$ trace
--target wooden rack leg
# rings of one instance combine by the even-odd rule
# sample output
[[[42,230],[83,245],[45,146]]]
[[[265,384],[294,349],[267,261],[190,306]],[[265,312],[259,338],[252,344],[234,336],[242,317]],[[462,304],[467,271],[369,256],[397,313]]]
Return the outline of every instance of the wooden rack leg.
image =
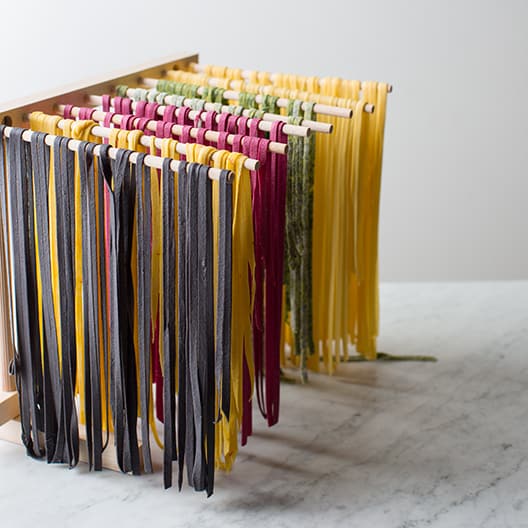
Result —
[[[8,287],[8,271],[6,268],[6,262],[4,257],[6,254],[6,245],[4,239],[4,226],[0,224],[0,391],[10,392],[16,390],[14,376],[9,375],[9,365],[14,355],[14,350],[11,335],[11,323],[9,310]]]
[[[0,439],[14,444],[22,445],[20,424],[19,417],[19,409],[18,396],[17,392],[0,392]],[[102,460],[104,468],[120,472],[120,469],[117,463],[113,434],[111,432],[108,445],[103,453]],[[88,454],[85,429],[81,426],[79,431],[80,441],[80,447],[79,458],[81,462],[88,463]],[[143,466],[141,446],[141,442],[139,442],[140,466]]]
[[[19,409],[18,396],[17,392],[13,391],[14,392],[0,392],[0,426],[2,426],[8,422],[15,419],[19,414]],[[1,431],[0,433],[0,439],[1,437]]]

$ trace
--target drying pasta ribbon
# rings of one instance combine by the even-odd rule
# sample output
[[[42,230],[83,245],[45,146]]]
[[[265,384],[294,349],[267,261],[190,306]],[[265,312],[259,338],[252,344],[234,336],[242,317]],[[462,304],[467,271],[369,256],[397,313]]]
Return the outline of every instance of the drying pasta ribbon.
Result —
[[[41,313],[44,327],[43,359],[44,428],[47,460],[49,464],[55,460],[57,442],[65,442],[63,438],[59,441],[59,435],[64,436],[64,428],[58,426],[61,422],[61,377],[59,361],[58,348],[51,276],[51,263],[48,249],[50,244],[48,198],[50,148],[45,143],[45,134],[40,132],[33,135],[31,139],[31,149],[34,177],[36,241],[38,241],[37,259],[38,263],[38,278],[40,282],[40,294],[42,301]],[[0,166],[4,162],[0,160]]]
[[[82,284],[84,319],[84,348],[85,404],[85,412],[89,466],[98,470],[102,470],[102,420],[99,345],[100,345],[100,330],[98,312],[98,305],[97,232],[97,225],[95,185],[95,164],[94,153],[95,143],[82,142],[78,150],[78,161],[80,176],[82,220],[81,230],[82,236],[82,264],[83,286]]]
[[[152,403],[151,376],[151,351],[150,347],[151,313],[151,217],[152,213],[151,194],[151,170],[144,165],[144,154],[140,154],[136,162],[136,225],[137,241],[136,250],[137,272],[137,300],[136,304],[138,327],[138,344],[140,400],[142,450],[145,472],[152,473],[152,465],[150,449],[150,408]]]
[[[171,77],[180,81],[163,86],[177,88],[184,82],[207,86],[209,76],[220,77],[224,86],[240,90],[238,103],[247,106],[245,92],[260,93],[263,99],[271,96],[314,101],[318,103],[354,109],[352,121],[325,117],[321,119],[334,125],[334,137],[317,135],[314,190],[313,267],[313,324],[315,341],[321,346],[327,370],[332,373],[341,356],[348,357],[348,343],[354,344],[359,353],[370,359],[376,359],[376,340],[378,328],[377,240],[382,150],[388,85],[383,83],[351,81],[337,78],[323,78],[276,74],[255,71],[244,73],[245,81],[239,71],[224,67],[205,66],[201,75],[171,71]],[[318,355],[306,360],[307,367],[315,370],[319,368]],[[376,112],[361,116],[365,103],[373,103]],[[278,108],[265,108],[276,113]],[[294,156],[290,148],[290,158]]]
[[[230,346],[230,352],[223,351],[222,367],[222,391],[220,403],[221,415],[215,429],[216,447],[216,467],[223,469],[230,470],[238,452],[238,433],[242,424],[244,413],[251,398],[253,385],[253,360],[251,330],[251,315],[254,291],[253,281],[254,273],[254,260],[250,179],[248,171],[244,167],[246,156],[198,145],[187,145],[187,159],[204,162],[211,158],[212,153],[216,152],[214,167],[234,171],[234,180],[230,185],[232,189],[232,202],[231,293],[232,304],[230,326],[230,342],[225,341],[225,347]],[[222,215],[215,229],[216,253],[218,257],[218,271],[220,274],[220,239],[223,222]],[[213,192],[213,208],[220,212],[220,188]],[[218,147],[225,146],[225,136],[221,136]],[[217,354],[216,368],[219,376],[219,359]],[[246,369],[246,387],[244,390],[244,369]],[[220,278],[217,279],[217,292],[221,286]],[[217,322],[221,308],[217,305]],[[219,347],[219,338],[217,325],[217,343]],[[225,281],[225,288],[229,287],[229,282]],[[179,402],[182,396],[180,387]],[[222,299],[218,295],[217,302]]]
[[[178,180],[179,286],[179,356],[186,358],[179,364],[185,368],[185,372],[180,374],[180,394],[184,391],[185,432],[180,445],[180,465],[179,486],[182,481],[183,457],[187,466],[187,478],[196,490],[206,489],[209,496],[213,492],[215,439],[214,430],[215,413],[214,382],[214,322],[212,212],[212,188],[203,165],[181,162],[179,170]]]
[[[16,319],[17,323],[15,350],[15,371],[19,398],[22,433],[22,440],[29,456],[43,457],[44,451],[39,438],[39,432],[44,430],[44,417],[42,411],[42,395],[39,390],[42,384],[39,323],[37,313],[37,295],[36,266],[33,240],[34,228],[34,217],[31,160],[30,145],[24,142],[22,138],[23,129],[13,129],[9,138],[6,142],[7,162],[7,176],[2,173],[2,178],[8,182],[9,209],[11,213],[11,231],[10,236],[13,253],[13,268],[17,270],[14,277]],[[5,171],[5,166],[2,162],[1,171]],[[2,144],[2,155],[5,150]]]
[[[58,294],[60,310],[62,354],[63,413],[61,418],[65,432],[65,439],[64,444],[58,444],[57,449],[60,461],[67,462],[71,467],[77,464],[79,459],[79,446],[78,417],[75,402],[75,388],[77,360],[76,340],[74,331],[76,323],[75,319],[74,266],[74,195],[69,191],[74,177],[74,154],[68,148],[68,139],[57,137],[54,142],[53,149],[54,172],[55,178],[56,216],[58,287]]]
[[[293,136],[289,139],[288,174],[288,185],[286,211],[286,305],[290,315],[290,324],[292,328],[294,340],[292,344],[294,353],[300,357],[301,371],[304,378],[307,358],[314,353],[314,344],[312,330],[312,231],[315,143],[313,137],[303,138]],[[290,122],[297,125],[304,119],[313,119],[313,104],[311,104],[301,117],[302,100],[291,101],[288,112],[291,116]]]
[[[131,267],[133,210],[135,203],[135,178],[131,173],[130,160],[131,151],[118,150],[114,168],[112,197],[110,209],[110,287],[111,309],[111,399],[114,422],[115,438],[118,462],[122,471],[139,474],[139,454],[136,429],[137,417],[137,391],[133,328],[133,291]]]

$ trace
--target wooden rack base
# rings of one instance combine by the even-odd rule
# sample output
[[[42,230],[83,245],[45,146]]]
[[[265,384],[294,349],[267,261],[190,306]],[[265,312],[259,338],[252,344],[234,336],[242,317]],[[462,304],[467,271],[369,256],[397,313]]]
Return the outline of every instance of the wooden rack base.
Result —
[[[1,439],[2,426],[8,422],[15,419],[19,414],[19,410],[18,395],[16,391],[12,392],[0,392],[0,437]]]
[[[0,440],[5,441],[19,445],[23,445],[21,438],[21,427],[19,413],[19,405],[17,392],[0,393]],[[102,455],[102,464],[104,468],[119,472],[121,471],[117,463],[116,452],[115,453],[113,434],[110,433],[108,445]],[[80,445],[79,460],[84,463],[88,463],[88,454],[85,429],[81,425],[79,433]],[[143,462],[141,446],[141,441],[139,441],[140,467],[143,467]]]

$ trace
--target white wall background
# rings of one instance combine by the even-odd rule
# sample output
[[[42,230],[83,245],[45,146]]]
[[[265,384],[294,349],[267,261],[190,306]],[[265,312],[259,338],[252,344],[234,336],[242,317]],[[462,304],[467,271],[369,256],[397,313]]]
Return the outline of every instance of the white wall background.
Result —
[[[528,90],[528,2],[521,0],[362,0],[289,1],[205,0],[151,2],[130,0],[117,2],[33,1],[2,2],[0,25],[0,101],[4,101],[123,67],[131,66],[179,51],[200,52],[201,61],[268,70],[382,80],[394,83],[395,89],[389,100],[381,210],[380,267],[382,280],[528,279],[528,172],[528,108],[525,94]]]

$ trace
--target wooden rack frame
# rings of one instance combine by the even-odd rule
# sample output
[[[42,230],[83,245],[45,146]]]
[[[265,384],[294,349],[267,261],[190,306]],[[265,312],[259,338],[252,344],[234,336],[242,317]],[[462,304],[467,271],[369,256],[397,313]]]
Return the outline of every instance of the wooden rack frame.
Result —
[[[28,127],[28,115],[35,110],[50,114],[55,114],[60,104],[71,104],[77,106],[88,106],[91,95],[115,94],[116,85],[125,85],[129,86],[140,85],[143,78],[163,78],[169,70],[190,69],[190,65],[198,62],[198,54],[179,54],[130,69],[114,72],[107,76],[94,78],[88,81],[67,86],[38,95],[0,104],[0,123],[10,126]],[[10,335],[9,310],[5,304],[8,295],[4,294],[7,277],[1,257],[0,262],[0,439],[21,444],[18,397],[12,376],[6,375],[8,366],[2,361],[3,351],[9,350],[8,356],[13,358],[13,348]],[[118,471],[113,440],[111,437],[109,444],[103,455],[103,467]],[[86,442],[82,428],[80,426],[80,461],[88,462]]]
[[[133,86],[138,84],[143,77],[163,77],[168,70],[184,68],[199,59],[197,54],[179,54],[133,68],[117,71],[105,76],[92,79],[84,82],[62,87],[56,90],[45,92],[39,95],[0,104],[0,123],[4,125],[28,128],[28,115],[35,110],[50,114],[55,114],[59,104],[71,104],[77,106],[86,106],[91,95],[115,94],[116,86],[122,84]],[[3,357],[13,357],[13,347],[10,336],[9,311],[3,300],[8,300],[2,285],[6,285],[7,275],[1,257],[0,266],[0,299],[0,378],[0,439],[22,445],[19,415],[19,403],[13,376],[6,376],[8,365],[4,364]],[[103,456],[103,467],[119,471],[116,458],[113,439],[111,438]],[[80,426],[80,460],[88,463],[88,455],[84,433]],[[3,353],[7,350],[8,354]]]
[[[57,104],[71,104],[77,106],[86,106],[90,95],[114,94],[117,85],[124,84],[132,86],[138,85],[143,78],[149,76],[164,76],[169,70],[182,68],[193,62],[198,60],[198,54],[191,55],[181,55],[174,57],[167,57],[163,59],[138,66],[131,73],[130,69],[117,71],[103,77],[96,77],[82,83],[77,83],[54,90],[42,93],[38,95],[0,104],[0,123],[12,126],[27,127],[29,113],[40,110],[45,113],[51,114],[55,113]]]

